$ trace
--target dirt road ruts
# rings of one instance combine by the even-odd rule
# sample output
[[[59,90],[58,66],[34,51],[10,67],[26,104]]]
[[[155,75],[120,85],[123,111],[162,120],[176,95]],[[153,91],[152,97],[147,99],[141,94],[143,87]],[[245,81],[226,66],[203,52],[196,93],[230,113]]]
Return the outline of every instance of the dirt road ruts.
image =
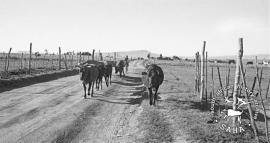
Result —
[[[133,138],[132,133],[136,132],[136,126],[137,122],[136,118],[142,110],[140,106],[143,99],[142,94],[142,89],[140,77],[140,72],[143,68],[141,60],[131,63],[129,71],[125,78],[114,76],[112,85],[108,88],[104,86],[103,90],[96,91],[93,98],[83,99],[83,88],[78,75],[59,79],[48,82],[44,82],[21,88],[14,89],[9,91],[0,93],[0,142],[6,143],[19,142],[92,142],[132,142]]]

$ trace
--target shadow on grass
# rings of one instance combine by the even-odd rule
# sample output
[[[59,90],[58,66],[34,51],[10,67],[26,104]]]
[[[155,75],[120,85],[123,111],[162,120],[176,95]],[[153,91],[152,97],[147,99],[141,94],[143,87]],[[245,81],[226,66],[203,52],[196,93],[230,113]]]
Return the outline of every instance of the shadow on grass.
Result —
[[[211,108],[207,108],[211,106],[211,105],[209,102],[208,104],[199,102],[197,101],[190,101],[180,100],[172,98],[169,98],[165,100],[166,102],[173,103],[175,107],[175,108],[190,109],[197,109],[204,112],[207,111],[211,110],[209,109]]]

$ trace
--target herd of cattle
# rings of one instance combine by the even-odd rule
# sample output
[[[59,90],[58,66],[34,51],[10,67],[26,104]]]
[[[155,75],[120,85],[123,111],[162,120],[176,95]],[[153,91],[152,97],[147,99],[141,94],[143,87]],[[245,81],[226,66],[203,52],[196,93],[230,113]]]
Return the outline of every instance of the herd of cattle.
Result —
[[[82,81],[84,89],[84,98],[86,98],[86,88],[88,84],[88,95],[90,95],[90,91],[92,88],[91,96],[93,96],[94,92],[94,84],[96,84],[96,88],[97,90],[102,89],[102,80],[104,76],[105,82],[107,87],[111,84],[112,70],[113,67],[115,67],[115,72],[117,73],[119,72],[121,78],[123,74],[124,76],[124,67],[127,66],[128,66],[127,61],[120,60],[119,62],[109,61],[100,62],[98,61],[94,61],[88,60],[87,62],[81,63],[77,66],[79,69],[80,76],[80,80]]]
[[[113,68],[114,66],[116,75],[119,71],[120,77],[125,76],[124,69],[125,66],[127,72],[128,62],[128,61],[121,60],[117,62],[111,61],[100,62],[98,61],[92,61],[90,60],[83,63],[78,64],[77,68],[79,68],[80,78],[82,82],[84,90],[84,98],[87,98],[86,92],[87,84],[88,86],[88,95],[92,95],[90,96],[93,97],[94,91],[94,84],[96,84],[96,88],[97,90],[102,89],[102,82],[103,76],[107,87],[112,84],[111,80]],[[142,73],[142,81],[144,86],[148,89],[148,93],[150,101],[150,105],[155,105],[157,98],[157,94],[159,87],[162,83],[164,79],[164,74],[161,68],[155,64],[147,64],[146,66],[145,64],[146,70],[146,71]],[[90,93],[90,89],[91,91],[92,89],[91,94]]]

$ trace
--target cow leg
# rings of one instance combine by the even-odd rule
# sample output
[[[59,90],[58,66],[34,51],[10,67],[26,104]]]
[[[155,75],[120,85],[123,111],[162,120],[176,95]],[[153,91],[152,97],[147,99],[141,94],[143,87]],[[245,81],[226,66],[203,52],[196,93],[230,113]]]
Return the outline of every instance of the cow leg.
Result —
[[[100,85],[102,91],[102,76],[100,79]]]
[[[90,95],[91,83],[92,82],[89,82],[88,93],[88,95]]]
[[[153,97],[152,93],[152,89],[150,88],[148,88],[149,99],[150,101],[150,105],[152,105],[152,95]]]
[[[97,78],[96,83],[96,89],[99,89],[99,78]]]
[[[109,76],[110,84],[111,86],[111,73]]]
[[[92,84],[92,90],[91,97],[93,97],[94,89],[94,85],[95,81],[93,81]]]
[[[111,74],[110,76],[110,84],[112,84],[111,80],[112,76]]]
[[[155,106],[155,102],[157,101],[157,94],[159,86],[157,86],[155,90],[154,99],[154,104]]]
[[[84,91],[84,98],[86,98],[86,87],[85,83],[83,83]]]
[[[105,79],[105,81],[107,88],[109,83],[108,82],[108,78],[110,77],[106,76],[104,77]]]

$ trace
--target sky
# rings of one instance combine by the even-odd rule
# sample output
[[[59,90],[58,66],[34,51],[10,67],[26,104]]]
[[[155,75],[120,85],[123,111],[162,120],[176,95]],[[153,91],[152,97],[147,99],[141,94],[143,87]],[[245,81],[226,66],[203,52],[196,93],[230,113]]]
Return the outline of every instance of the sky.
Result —
[[[180,56],[193,56],[196,51],[201,51],[203,42],[206,41],[206,50],[210,56],[236,55],[239,47],[238,38],[244,38],[244,54],[270,54],[270,0],[0,0],[0,52],[8,52],[9,48],[12,47],[12,52],[25,51],[29,50],[29,43],[33,42],[33,51],[44,52],[45,48],[51,53],[57,53],[59,45],[63,52],[72,51],[92,51],[93,48],[102,52],[109,52],[135,50],[148,50],[152,52],[169,56],[175,55]]]

